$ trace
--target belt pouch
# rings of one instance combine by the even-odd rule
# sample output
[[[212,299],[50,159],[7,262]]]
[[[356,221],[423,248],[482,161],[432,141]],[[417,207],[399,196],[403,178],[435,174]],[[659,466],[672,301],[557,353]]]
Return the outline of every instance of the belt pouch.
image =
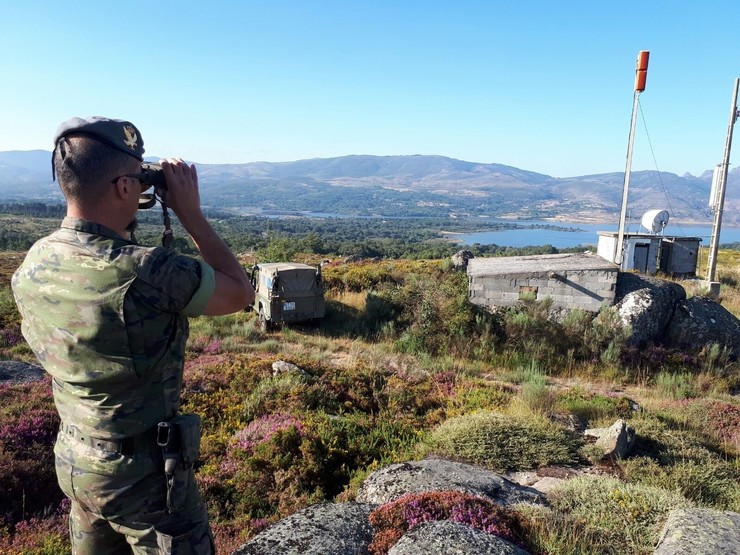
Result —
[[[199,415],[193,414],[181,414],[168,421],[160,423],[158,429],[158,444],[162,447],[167,481],[167,506],[169,512],[177,512],[185,503],[190,485],[190,481],[194,479],[192,468],[198,457],[200,448],[201,423]]]

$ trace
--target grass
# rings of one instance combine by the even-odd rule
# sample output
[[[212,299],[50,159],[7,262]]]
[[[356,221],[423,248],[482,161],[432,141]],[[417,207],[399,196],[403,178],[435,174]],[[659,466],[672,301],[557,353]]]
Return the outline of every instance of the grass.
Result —
[[[520,507],[519,512],[523,516],[525,532],[531,547],[538,553],[585,554],[590,553],[647,555],[652,553],[661,528],[670,510],[692,505],[680,495],[661,488],[637,484],[630,484],[610,477],[581,477],[566,481],[549,496],[551,508]]]

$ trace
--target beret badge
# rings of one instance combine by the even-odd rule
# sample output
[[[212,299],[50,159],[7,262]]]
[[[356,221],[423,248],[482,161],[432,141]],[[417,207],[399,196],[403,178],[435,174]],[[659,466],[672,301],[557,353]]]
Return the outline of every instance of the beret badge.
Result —
[[[131,125],[127,125],[123,127],[124,137],[125,135],[124,142],[127,146],[133,150],[136,150],[137,146],[138,137],[135,128]]]

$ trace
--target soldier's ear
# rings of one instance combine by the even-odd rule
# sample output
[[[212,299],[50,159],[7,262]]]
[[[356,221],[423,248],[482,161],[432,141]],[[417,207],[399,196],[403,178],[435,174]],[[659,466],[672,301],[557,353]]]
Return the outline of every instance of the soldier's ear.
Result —
[[[122,200],[126,200],[131,193],[132,195],[133,186],[134,184],[133,179],[123,176],[118,178],[114,184],[117,196]]]

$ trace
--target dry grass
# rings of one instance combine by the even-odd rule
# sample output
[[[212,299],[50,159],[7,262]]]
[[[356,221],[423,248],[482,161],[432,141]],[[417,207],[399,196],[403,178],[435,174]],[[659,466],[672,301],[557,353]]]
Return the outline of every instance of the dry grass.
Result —
[[[721,249],[718,253],[716,278],[720,283],[720,294],[718,301],[729,311],[740,319],[740,251],[725,249]],[[709,292],[705,279],[694,279],[692,280],[683,280],[677,281],[686,289],[688,296],[705,295]],[[706,268],[708,249],[701,250],[697,272],[699,277],[703,278],[706,274]]]

